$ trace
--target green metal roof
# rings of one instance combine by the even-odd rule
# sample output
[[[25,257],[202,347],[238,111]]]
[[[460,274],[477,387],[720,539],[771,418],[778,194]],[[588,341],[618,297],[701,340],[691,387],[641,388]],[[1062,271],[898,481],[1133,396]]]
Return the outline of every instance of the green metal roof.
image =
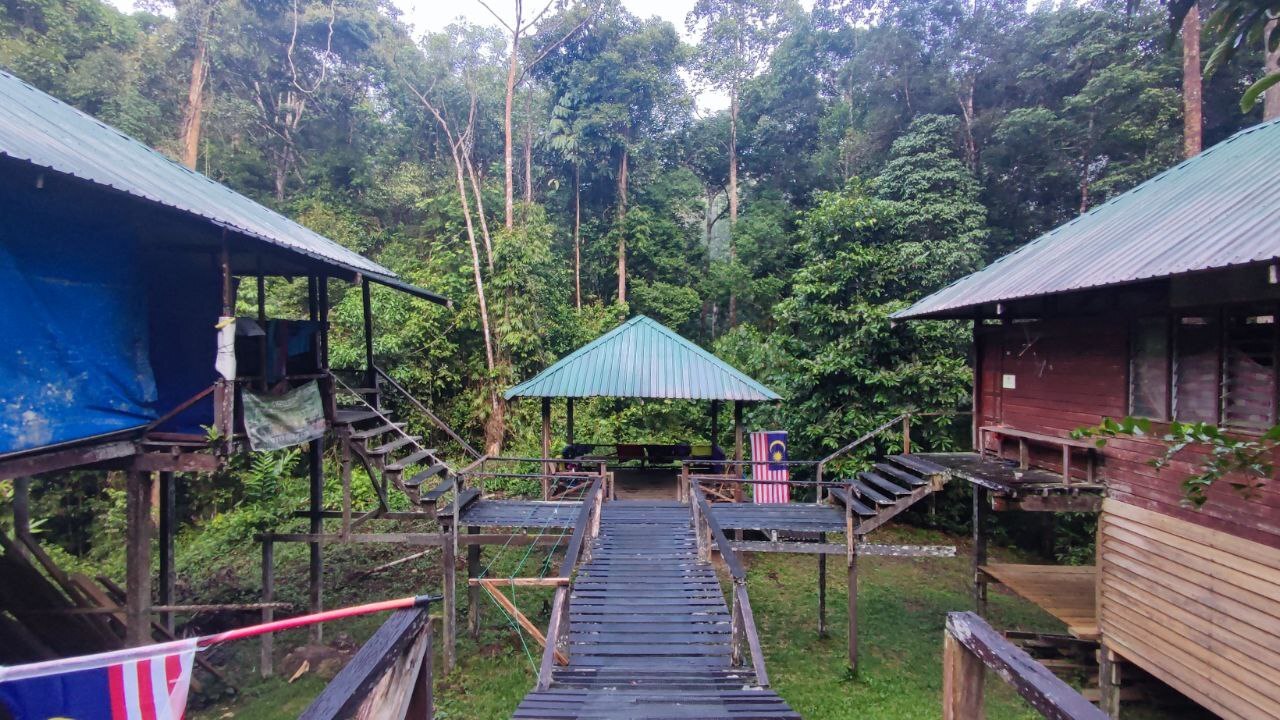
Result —
[[[1142,281],[1200,271],[1271,262],[1280,257],[1280,121],[1272,121],[1248,128],[1036,239],[980,271],[959,280],[894,315],[895,319],[973,317],[977,306],[1025,298]]]
[[[309,259],[442,304],[448,304],[447,298],[407,283],[388,268],[366,258],[199,173],[173,161],[146,145],[41,91],[6,72],[0,71],[0,156],[47,170],[60,173],[186,214],[251,239],[272,245]]]
[[[505,397],[601,397],[706,400],[728,400],[752,402],[780,400],[780,396],[680,335],[648,317],[636,316],[560,360],[536,376],[506,391]]]

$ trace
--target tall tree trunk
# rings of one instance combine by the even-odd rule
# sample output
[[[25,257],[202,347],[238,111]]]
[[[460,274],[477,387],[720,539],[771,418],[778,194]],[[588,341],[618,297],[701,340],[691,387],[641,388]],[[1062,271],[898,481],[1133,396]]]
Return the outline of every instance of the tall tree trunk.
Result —
[[[1090,173],[1094,118],[1092,113],[1089,117],[1085,144],[1081,151],[1080,164],[1081,165],[1079,187],[1080,197],[1079,214],[1084,214],[1089,208]]]
[[[1183,93],[1184,115],[1184,156],[1189,157],[1199,154],[1202,148],[1202,86],[1200,44],[1201,27],[1198,4],[1190,8],[1185,17],[1182,28],[1183,52]]]
[[[736,250],[734,242],[733,233],[738,214],[738,186],[737,129],[739,105],[737,88],[731,90],[729,157],[728,198],[730,230],[729,245],[729,254],[731,263],[736,260]],[[736,326],[737,304],[736,289],[731,288],[730,292],[727,325],[730,329]]]
[[[574,225],[573,230],[574,266],[575,306],[580,311],[582,307],[582,298],[580,268],[581,264],[580,251],[580,223],[581,219],[580,206],[580,163],[575,162],[574,167]]]
[[[962,115],[962,120],[965,160],[971,173],[977,174],[978,164],[976,141],[973,133],[974,111],[974,89],[975,81],[973,77],[967,77],[964,82],[964,86],[958,95],[958,99]]]
[[[1264,36],[1264,52],[1265,56],[1264,69],[1266,75],[1280,73],[1280,48],[1274,51],[1269,50],[1268,45],[1272,32],[1276,30],[1277,20],[1272,20],[1267,24]],[[1280,84],[1266,91],[1264,99],[1263,120],[1270,120],[1280,116]]]
[[[525,127],[524,160],[524,200],[526,204],[531,204],[533,199],[532,192],[532,142],[533,138],[532,123],[532,115],[530,103],[531,92],[526,92],[525,105],[526,120]]]
[[[204,97],[203,92],[207,76],[207,41],[205,28],[201,27],[197,32],[195,51],[189,81],[188,96],[181,127],[182,163],[190,169],[196,169],[198,159]]]
[[[505,228],[510,229],[514,228],[513,195],[513,138],[512,113],[518,66],[518,51],[520,19],[517,14],[515,29],[512,35],[512,46],[508,66],[504,113],[504,159],[505,181]]]
[[[617,303],[625,303],[627,298],[626,291],[627,286],[626,269],[626,230],[623,224],[626,216],[627,207],[629,150],[624,143],[621,157],[618,176],[618,224],[617,277],[618,284]],[[629,142],[629,131],[626,138]]]

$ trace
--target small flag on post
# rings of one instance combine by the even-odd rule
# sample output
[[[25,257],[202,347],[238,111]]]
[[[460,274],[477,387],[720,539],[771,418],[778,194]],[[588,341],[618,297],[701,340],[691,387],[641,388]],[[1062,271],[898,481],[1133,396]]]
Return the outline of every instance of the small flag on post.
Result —
[[[753,484],[753,502],[758,503],[789,503],[789,471],[787,462],[787,431],[760,431],[751,433],[752,463],[752,478],[758,482]]]
[[[75,720],[181,720],[185,712],[194,658],[200,639],[191,638],[168,643],[12,667],[0,667],[0,702],[16,720],[45,720],[49,718],[71,718]]]

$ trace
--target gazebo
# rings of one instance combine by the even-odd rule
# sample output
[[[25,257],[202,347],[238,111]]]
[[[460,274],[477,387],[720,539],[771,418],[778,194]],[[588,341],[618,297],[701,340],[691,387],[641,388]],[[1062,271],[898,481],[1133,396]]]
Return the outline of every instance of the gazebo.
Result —
[[[551,406],[554,398],[566,399],[567,443],[574,445],[574,400],[581,398],[673,399],[711,402],[711,438],[718,437],[720,404],[730,401],[734,402],[735,462],[743,459],[743,409],[745,404],[781,400],[779,395],[707,351],[649,317],[638,315],[563,358],[532,378],[506,391],[506,399],[541,397],[543,458],[552,458]]]

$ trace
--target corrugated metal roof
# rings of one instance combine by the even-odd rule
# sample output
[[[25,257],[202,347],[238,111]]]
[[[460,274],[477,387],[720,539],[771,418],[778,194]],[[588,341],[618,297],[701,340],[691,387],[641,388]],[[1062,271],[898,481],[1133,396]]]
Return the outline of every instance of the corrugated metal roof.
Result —
[[[1280,121],[1267,122],[1245,130],[1053,230],[980,271],[959,280],[896,314],[894,318],[957,317],[961,310],[983,304],[1165,277],[1192,272],[1265,262],[1280,258]]]
[[[10,74],[0,70],[0,155],[103,186],[205,219],[215,225],[397,287],[406,285],[390,270],[342,246],[180,164],[106,124],[50,96]],[[440,302],[448,302],[438,295],[410,286],[415,294]]]
[[[646,316],[636,316],[560,360],[536,376],[506,391],[505,397],[614,397],[707,400],[738,400],[751,402],[781,400],[780,396],[675,332]]]

